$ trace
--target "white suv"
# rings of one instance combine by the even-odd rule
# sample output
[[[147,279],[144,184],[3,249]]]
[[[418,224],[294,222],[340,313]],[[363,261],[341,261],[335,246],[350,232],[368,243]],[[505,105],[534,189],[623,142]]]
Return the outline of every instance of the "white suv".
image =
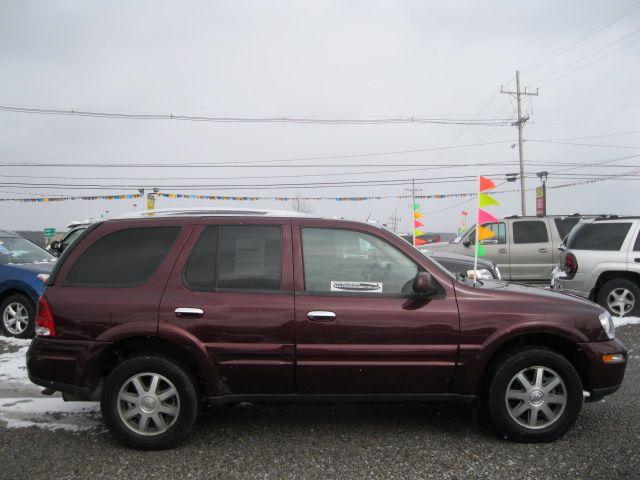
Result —
[[[605,308],[613,315],[620,316],[629,315],[640,316],[640,217],[608,217],[583,221],[574,227],[561,248],[560,265],[553,271],[551,281],[553,288],[576,294],[596,302]]]

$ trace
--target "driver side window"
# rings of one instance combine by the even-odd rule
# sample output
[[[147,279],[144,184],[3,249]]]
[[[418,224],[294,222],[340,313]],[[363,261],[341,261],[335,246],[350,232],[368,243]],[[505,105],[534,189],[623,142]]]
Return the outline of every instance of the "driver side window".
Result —
[[[375,236],[366,233],[349,230],[312,228],[303,228],[302,233],[305,291],[319,293],[335,293],[400,294],[409,294],[412,290],[412,283],[418,271],[417,265],[400,251]]]

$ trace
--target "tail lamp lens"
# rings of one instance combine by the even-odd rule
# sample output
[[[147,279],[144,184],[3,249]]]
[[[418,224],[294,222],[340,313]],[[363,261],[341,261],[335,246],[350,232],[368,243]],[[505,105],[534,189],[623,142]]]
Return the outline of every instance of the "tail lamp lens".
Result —
[[[569,275],[573,275],[576,273],[578,269],[578,265],[576,257],[571,253],[566,253],[565,257],[564,268],[565,272]]]
[[[39,300],[37,310],[35,322],[36,328],[36,335],[43,336],[55,336],[55,328],[54,319],[49,305],[45,297],[41,296]]]

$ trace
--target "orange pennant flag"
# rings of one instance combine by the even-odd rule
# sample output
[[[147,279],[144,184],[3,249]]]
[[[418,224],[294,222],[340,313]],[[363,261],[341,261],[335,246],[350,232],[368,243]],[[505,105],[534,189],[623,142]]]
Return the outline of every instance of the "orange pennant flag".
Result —
[[[496,187],[495,183],[490,179],[486,177],[480,176],[479,179],[479,191],[482,192],[493,189]]]
[[[489,239],[495,236],[494,232],[488,228],[481,226],[480,226],[478,230],[478,240],[480,241],[484,240]]]
[[[416,238],[415,241],[415,245],[423,245],[427,243],[427,241],[419,238]]]
[[[417,211],[414,211],[413,216],[414,214],[414,219],[418,219],[422,217],[423,215],[423,214]]]

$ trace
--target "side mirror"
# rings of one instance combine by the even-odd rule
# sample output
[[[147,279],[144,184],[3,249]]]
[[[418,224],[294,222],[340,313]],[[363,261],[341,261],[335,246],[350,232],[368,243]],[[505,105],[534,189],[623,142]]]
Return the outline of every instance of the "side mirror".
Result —
[[[465,240],[463,243],[463,245],[467,248],[469,248],[471,244],[472,243],[468,240]]]
[[[414,294],[422,297],[432,295],[436,290],[436,285],[431,275],[427,272],[418,272],[415,278],[414,277],[413,288]]]
[[[60,241],[56,240],[50,244],[50,251],[56,255],[57,256],[61,254],[62,252],[62,245]]]

